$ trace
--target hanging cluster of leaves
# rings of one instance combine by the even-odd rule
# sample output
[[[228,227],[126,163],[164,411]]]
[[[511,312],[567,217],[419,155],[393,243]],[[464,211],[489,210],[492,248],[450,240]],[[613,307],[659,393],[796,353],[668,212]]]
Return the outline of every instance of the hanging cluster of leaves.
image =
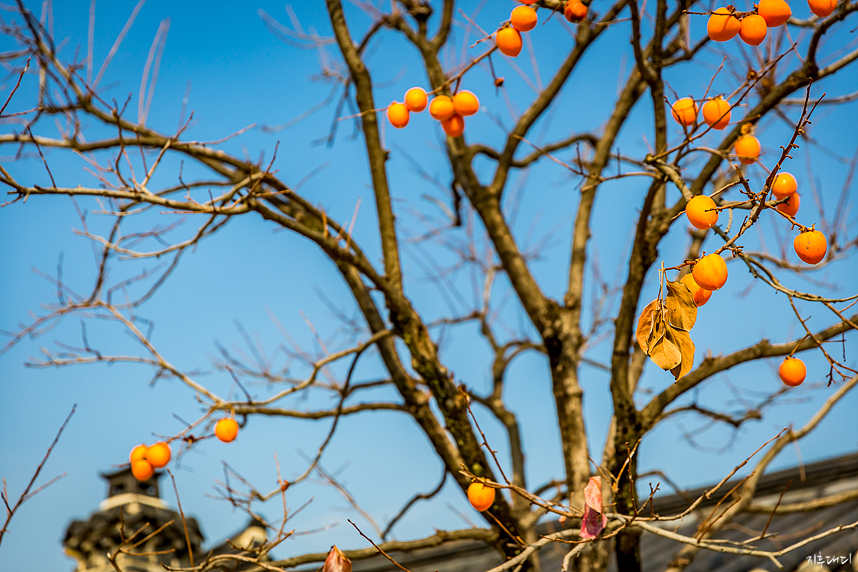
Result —
[[[657,299],[649,303],[644,309],[639,320],[636,335],[638,343],[647,356],[657,365],[666,371],[670,371],[677,380],[688,373],[693,365],[695,347],[689,333],[696,321],[697,308],[690,290],[684,283],[666,280],[666,294],[662,299],[662,290]]]

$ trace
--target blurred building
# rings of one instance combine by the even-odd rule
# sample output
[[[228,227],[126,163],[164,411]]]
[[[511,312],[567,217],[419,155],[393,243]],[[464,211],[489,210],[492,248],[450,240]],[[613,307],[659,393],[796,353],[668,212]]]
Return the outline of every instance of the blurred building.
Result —
[[[67,528],[63,544],[66,553],[77,561],[76,572],[116,572],[107,555],[116,555],[116,563],[123,572],[164,572],[163,564],[173,567],[190,566],[192,553],[196,564],[210,555],[228,552],[240,552],[240,548],[253,549],[266,541],[266,530],[262,524],[253,520],[242,530],[227,541],[208,549],[203,546],[204,539],[197,520],[185,514],[184,524],[180,513],[170,509],[160,496],[158,480],[163,473],[158,473],[147,482],[138,482],[131,473],[130,467],[122,470],[100,475],[107,481],[107,496],[86,521],[75,520]],[[241,570],[233,560],[222,570]]]

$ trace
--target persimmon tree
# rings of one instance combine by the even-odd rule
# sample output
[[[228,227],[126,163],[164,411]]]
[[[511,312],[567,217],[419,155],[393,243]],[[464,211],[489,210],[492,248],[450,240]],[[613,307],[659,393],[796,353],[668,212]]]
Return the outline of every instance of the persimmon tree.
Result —
[[[834,294],[810,274],[832,268],[835,284],[857,243],[848,221],[849,183],[816,191],[818,210],[811,208],[812,191],[804,192],[802,207],[784,172],[799,172],[797,157],[819,143],[811,134],[812,115],[828,105],[849,106],[855,94],[825,91],[840,74],[855,74],[858,49],[851,38],[858,2],[841,0],[826,16],[813,15],[797,0],[779,27],[759,28],[760,16],[783,17],[779,8],[747,6],[745,12],[693,2],[524,2],[536,9],[537,26],[528,11],[513,17],[524,33],[554,36],[556,63],[544,65],[532,98],[510,105],[511,126],[488,110],[500,129],[495,139],[471,136],[468,115],[521,74],[513,56],[522,50],[521,34],[505,22],[484,21],[475,2],[400,0],[383,4],[359,2],[324,1],[330,35],[303,32],[262,13],[268,29],[308,48],[338,49],[337,62],[322,70],[338,87],[332,105],[320,107],[335,122],[327,141],[362,146],[377,226],[354,233],[358,215],[337,221],[334,205],[320,205],[299,190],[300,178],[277,169],[277,158],[256,162],[221,150],[224,141],[195,141],[188,121],[173,132],[146,123],[151,96],[141,87],[137,109],[101,86],[113,50],[93,80],[94,63],[52,37],[41,21],[18,0],[18,11],[3,27],[19,46],[2,57],[14,80],[0,112],[4,154],[17,153],[18,161],[0,166],[6,209],[31,209],[60,195],[98,204],[98,217],[113,217],[109,233],[81,230],[99,249],[95,286],[86,294],[75,293],[56,275],[58,302],[10,337],[8,349],[69,316],[109,322],[139,343],[136,355],[112,354],[84,341],[68,340],[32,364],[45,367],[132,361],[185,384],[205,411],[169,440],[176,452],[194,447],[225,416],[251,425],[258,416],[290,417],[330,423],[329,434],[299,477],[269,490],[224,488],[224,497],[248,512],[319,475],[334,481],[319,465],[342,417],[399,411],[424,433],[445,473],[465,493],[473,482],[503,491],[483,513],[485,527],[432,533],[406,542],[386,541],[391,528],[423,495],[404,506],[375,540],[385,552],[417,549],[459,539],[482,539],[508,560],[498,569],[539,568],[539,547],[573,539],[564,568],[604,571],[612,553],[620,570],[641,570],[640,539],[644,531],[678,541],[671,570],[683,570],[702,549],[776,559],[794,548],[789,542],[780,550],[710,541],[740,512],[769,510],[755,502],[756,484],[778,452],[813,431],[858,382],[849,348],[856,326],[855,290]],[[237,384],[234,397],[221,396],[196,374],[173,365],[169,348],[158,347],[140,318],[185,254],[239,216],[302,236],[307,248],[333,263],[352,297],[354,345],[296,354],[307,375],[250,362],[223,348],[215,366]],[[738,429],[793,391],[778,381],[760,401],[737,413],[692,398],[696,390],[729,369],[740,371],[761,360],[787,361],[784,384],[802,383],[796,359],[815,353],[824,357],[826,369],[806,373],[826,396],[820,409],[802,426],[785,429],[759,447],[750,477],[693,538],[655,526],[690,513],[658,516],[642,509],[652,500],[639,487],[639,446],[663,420],[686,415]],[[773,294],[772,311],[794,314],[798,335],[754,343],[716,356],[694,343],[694,327],[729,276],[729,280]],[[550,380],[563,470],[540,487],[527,482],[521,420],[504,397],[509,385],[527,381],[507,376],[511,363],[528,352],[542,357]],[[538,279],[539,247],[527,250],[525,232],[516,227],[523,173],[562,169],[573,219],[568,249],[551,263],[565,267],[563,286]],[[443,197],[433,199],[442,217],[412,213],[397,200],[409,193],[389,173],[391,158],[415,156],[413,139],[393,142],[425,105],[442,123]],[[561,109],[561,93],[575,81],[605,81],[580,72],[608,41],[622,44],[630,60],[615,99],[597,129],[578,128],[589,102]],[[421,63],[426,101],[416,91],[403,103],[382,101],[367,47],[392,38],[404,42]],[[621,283],[609,284],[595,259],[593,215],[597,197],[634,216],[630,247],[621,248]],[[443,333],[460,330],[489,349],[490,391],[478,391],[440,351]],[[588,440],[583,406],[585,374],[606,378],[613,406],[605,446]],[[441,317],[412,294],[426,273],[443,288],[460,289],[463,271],[472,279],[473,300],[462,297]],[[713,75],[682,100],[672,87],[695,61],[712,65]],[[427,256],[410,274],[402,256],[413,244],[444,254],[442,263]],[[167,260],[157,269],[112,280],[109,269],[142,261]],[[335,397],[335,406],[308,411],[290,407],[296,398],[318,394]],[[362,381],[354,375],[359,359],[378,359],[385,379]],[[285,537],[283,522],[270,522],[273,540],[245,559],[260,559]],[[267,562],[267,570],[326,560],[324,553]],[[561,516],[571,527],[540,538],[537,523]],[[488,443],[477,418],[503,428],[507,443]],[[336,124],[355,124],[360,142],[337,141]],[[358,399],[378,386],[396,390],[390,402]],[[188,214],[197,226],[176,241],[175,216]],[[84,170],[51,168],[55,156],[76,156]],[[263,381],[273,390],[256,398],[244,389],[247,381]],[[724,336],[759,317],[737,315],[724,328]],[[739,32],[747,45],[714,42],[731,36],[710,23]],[[762,238],[774,224],[784,244],[768,248]],[[790,127],[772,141],[762,129],[766,122]],[[654,394],[639,391],[643,373],[658,380]],[[15,93],[27,82],[38,84],[32,102]],[[143,78],[163,46],[159,30]],[[375,555],[376,547],[344,552],[351,559]],[[605,362],[593,356],[601,342],[611,345]],[[414,160],[414,181],[433,177]],[[325,566],[332,571],[344,554],[332,550]],[[197,563],[196,570],[213,568],[224,555]],[[815,507],[844,501],[840,495],[818,500]],[[753,451],[736,455],[737,471]],[[786,502],[781,513],[807,508]],[[457,101],[466,88],[476,96]],[[836,339],[844,351],[827,350]],[[539,50],[527,43],[534,62]]]

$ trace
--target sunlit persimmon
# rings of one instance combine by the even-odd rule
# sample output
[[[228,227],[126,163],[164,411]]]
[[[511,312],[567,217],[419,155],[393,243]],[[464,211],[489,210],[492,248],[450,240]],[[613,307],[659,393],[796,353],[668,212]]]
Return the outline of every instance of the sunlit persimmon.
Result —
[[[692,272],[694,279],[701,288],[712,291],[718,290],[723,287],[727,280],[728,274],[726,263],[720,255],[716,254],[710,254],[701,258],[695,265]]]
[[[164,442],[158,442],[149,447],[146,454],[146,458],[155,469],[161,468],[167,465],[171,458],[171,450],[168,444]]]
[[[527,32],[533,29],[537,23],[537,14],[535,10],[527,6],[518,6],[512,10],[510,17],[510,22],[513,27],[520,32]]]
[[[720,97],[707,101],[702,107],[702,113],[705,123],[714,129],[721,130],[725,128],[730,123],[731,109],[729,102]]]
[[[588,10],[587,6],[578,0],[568,0],[564,6],[564,17],[570,22],[575,23],[579,22],[585,18]]]
[[[796,215],[799,209],[800,205],[800,197],[799,193],[795,192],[787,197],[786,201],[778,205],[777,208],[780,211],[792,217]]]
[[[433,99],[429,106],[429,112],[432,117],[437,120],[442,121],[449,118],[456,112],[451,98],[445,95],[439,95]]]
[[[736,140],[734,146],[735,152],[741,162],[747,164],[754,164],[758,159],[761,152],[761,148],[759,140],[754,135],[745,135]]]
[[[148,448],[144,443],[133,448],[129,456],[129,460],[132,464],[138,460],[145,459]]]
[[[726,7],[719,7],[710,17],[707,24],[707,32],[710,39],[719,42],[725,42],[730,40],[738,34],[741,26],[740,21],[732,15],[732,10]]]
[[[521,51],[523,44],[521,35],[519,31],[511,27],[506,27],[497,31],[495,38],[498,48],[505,56],[514,57],[518,56]]]
[[[819,17],[826,17],[833,13],[837,4],[837,0],[808,0],[809,7],[813,13]]]
[[[768,27],[777,27],[787,22],[791,15],[791,9],[788,3],[783,0],[760,0],[758,7],[758,14],[764,18]]]
[[[238,423],[232,418],[223,418],[216,423],[215,430],[215,435],[220,441],[228,443],[234,440],[237,436],[239,428]]]
[[[776,199],[782,199],[796,192],[797,188],[797,182],[794,176],[787,172],[782,171],[777,174],[771,188],[773,194]]]
[[[761,15],[753,14],[743,18],[740,25],[739,36],[748,45],[756,46],[763,42],[766,36],[768,27],[765,19]]]
[[[685,211],[687,217],[690,223],[695,227],[699,229],[707,229],[712,227],[718,221],[718,211],[715,210],[717,206],[712,198],[705,195],[694,196],[687,204]]]
[[[677,122],[686,127],[692,126],[696,120],[698,109],[696,103],[690,98],[681,98],[672,104],[672,113],[673,117]]]
[[[452,99],[456,114],[463,116],[469,116],[474,114],[478,111],[480,106],[479,101],[473,93],[469,91],[462,90],[455,94]]]
[[[706,304],[712,295],[712,291],[700,287],[694,279],[692,274],[688,273],[679,281],[688,287],[691,293],[696,306],[700,307]]]
[[[827,251],[827,240],[825,236],[822,232],[815,230],[804,231],[794,238],[794,248],[796,253],[801,260],[809,264],[815,265],[824,259]]]
[[[426,91],[419,87],[413,87],[406,92],[404,102],[409,111],[414,112],[421,112],[426,108],[428,101]]]
[[[806,376],[806,367],[803,361],[797,358],[787,357],[782,363],[779,368],[779,375],[783,383],[791,387],[799,386],[804,380]]]
[[[149,461],[145,459],[137,459],[131,465],[131,470],[134,477],[139,481],[145,481],[150,479],[154,475],[155,469]]]
[[[457,114],[454,114],[449,118],[441,122],[442,127],[447,135],[451,137],[458,137],[462,135],[465,127],[465,123],[464,118]]]
[[[396,102],[392,102],[387,109],[387,116],[390,123],[397,128],[403,128],[409,123],[410,113],[405,104]]]
[[[495,489],[487,487],[480,482],[474,482],[470,484],[467,492],[468,498],[473,508],[481,512],[487,510],[494,502],[496,494]]]

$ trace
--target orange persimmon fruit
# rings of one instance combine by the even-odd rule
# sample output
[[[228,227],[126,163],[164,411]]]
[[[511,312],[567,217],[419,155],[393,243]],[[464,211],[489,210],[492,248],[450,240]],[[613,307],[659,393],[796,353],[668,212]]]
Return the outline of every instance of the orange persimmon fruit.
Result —
[[[389,106],[387,110],[387,117],[392,126],[396,128],[403,128],[408,124],[410,116],[410,112],[405,104],[393,101]]]
[[[455,113],[461,116],[469,116],[474,114],[478,111],[480,106],[479,101],[473,93],[469,91],[463,90],[455,94],[452,99]]]
[[[716,254],[710,254],[701,258],[695,265],[692,272],[694,280],[701,288],[712,291],[718,290],[723,287],[727,280],[728,274],[726,263],[720,255]]]
[[[527,32],[533,29],[537,23],[537,15],[536,11],[528,6],[518,6],[512,10],[510,17],[510,22],[513,27],[520,32]]]
[[[806,376],[806,366],[802,360],[788,356],[779,367],[779,375],[784,384],[791,387],[799,386],[804,380]]]
[[[707,32],[710,39],[719,42],[725,42],[730,40],[739,33],[741,25],[740,21],[732,15],[733,11],[726,7],[720,7],[711,15],[707,23]]]
[[[447,135],[451,137],[458,137],[462,135],[465,127],[465,122],[463,117],[457,114],[453,114],[450,118],[446,119],[441,122],[442,127]]]
[[[477,510],[481,512],[487,510],[494,502],[496,494],[495,489],[487,487],[480,482],[472,482],[468,489],[467,494],[470,504]]]
[[[139,481],[145,481],[149,479],[154,475],[155,469],[149,461],[145,459],[138,459],[131,463],[131,468],[133,476]]]
[[[731,107],[728,101],[724,100],[720,96],[706,102],[702,107],[702,112],[704,120],[712,129],[722,130],[730,123]]]
[[[783,0],[760,0],[758,7],[758,14],[766,20],[767,27],[777,27],[787,22],[791,16],[791,9],[788,3]]]
[[[579,22],[585,18],[588,10],[588,7],[578,0],[568,0],[564,6],[564,17],[570,22],[575,23]]]
[[[437,120],[442,121],[447,119],[455,113],[455,109],[451,98],[445,95],[441,95],[434,97],[429,106],[429,112],[432,117]]]
[[[421,112],[426,108],[428,101],[426,91],[419,87],[413,87],[406,92],[404,99],[405,106],[407,107],[410,112]]]
[[[761,148],[759,140],[754,136],[748,134],[741,137],[734,143],[735,152],[741,162],[747,164],[752,164],[756,162],[759,157],[761,152]]]
[[[214,432],[217,438],[221,441],[227,443],[233,441],[237,436],[239,428],[238,423],[232,418],[224,418],[217,421]]]
[[[690,223],[695,227],[699,229],[706,229],[710,228],[717,222],[718,214],[714,200],[705,195],[694,196],[687,204],[685,211],[687,217]]]
[[[799,258],[806,263],[813,265],[817,264],[824,259],[827,251],[827,240],[825,236],[822,232],[813,229],[808,231],[802,232],[794,238],[794,249]]]
[[[763,42],[767,33],[767,22],[763,17],[757,14],[753,14],[743,18],[740,25],[739,36],[748,45],[756,46]]]
[[[685,276],[679,281],[687,286],[691,293],[696,306],[699,307],[706,304],[712,295],[712,291],[700,287],[694,279],[693,275],[690,273],[685,275]]]
[[[692,126],[696,120],[698,109],[696,104],[692,98],[685,97],[678,100],[672,105],[672,113],[673,117],[677,122],[686,127]]]
[[[171,450],[169,446],[166,442],[158,442],[149,447],[146,453],[146,458],[155,469],[161,468],[167,465],[171,458]]]
[[[787,172],[783,172],[778,173],[773,182],[771,187],[773,195],[777,199],[782,199],[796,192],[797,188],[797,182],[794,176]]]
[[[814,14],[821,18],[829,16],[835,9],[837,4],[837,0],[808,0],[809,7]]]
[[[521,35],[519,31],[511,27],[506,27],[497,31],[495,38],[498,48],[505,56],[514,57],[518,56],[522,49],[523,44]]]
[[[800,197],[799,193],[795,192],[787,196],[786,202],[779,204],[777,207],[778,210],[792,217],[796,215],[799,209],[800,205]]]
[[[136,446],[130,451],[129,460],[132,464],[138,460],[146,459],[146,456],[148,448],[144,443],[140,445]]]

